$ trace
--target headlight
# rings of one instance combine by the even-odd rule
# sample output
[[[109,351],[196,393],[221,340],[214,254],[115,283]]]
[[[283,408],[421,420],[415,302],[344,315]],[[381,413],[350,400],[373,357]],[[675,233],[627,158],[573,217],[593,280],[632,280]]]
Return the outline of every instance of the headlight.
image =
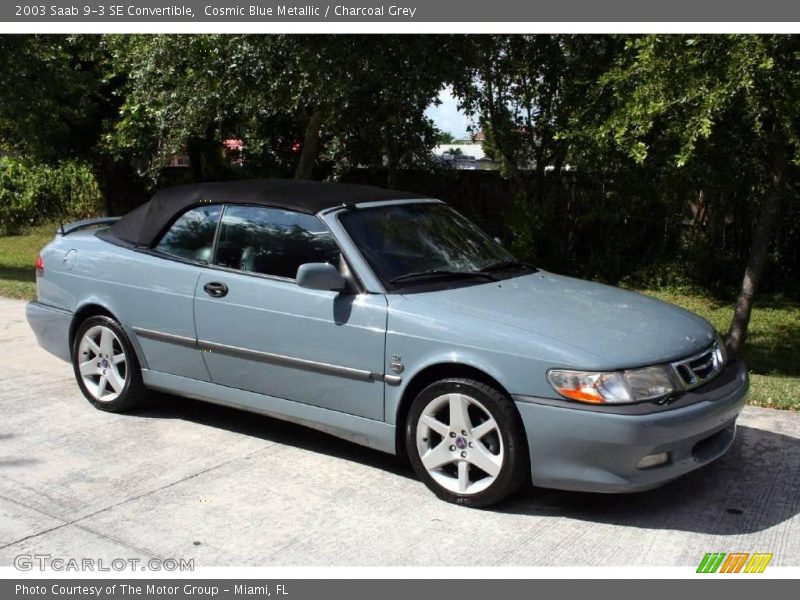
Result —
[[[648,367],[615,372],[593,372],[553,369],[548,372],[547,379],[556,392],[568,399],[586,403],[603,404],[613,404],[630,403],[657,399],[665,397],[682,389],[674,379],[672,370],[666,365]]]

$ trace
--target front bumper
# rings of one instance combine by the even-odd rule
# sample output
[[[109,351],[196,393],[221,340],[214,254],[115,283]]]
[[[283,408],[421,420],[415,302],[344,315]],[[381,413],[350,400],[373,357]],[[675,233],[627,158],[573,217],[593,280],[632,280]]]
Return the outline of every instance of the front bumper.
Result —
[[[707,464],[723,455],[734,441],[736,419],[745,404],[749,383],[746,367],[741,361],[734,361],[714,380],[686,394],[676,407],[653,407],[653,412],[636,414],[602,411],[526,396],[513,396],[527,433],[533,483],[538,486],[569,490],[599,492],[630,492],[651,489]],[[668,463],[648,468],[638,468],[639,461],[647,455],[668,452]]]
[[[73,316],[70,312],[35,301],[27,303],[26,310],[27,320],[36,337],[39,344],[44,349],[65,361],[71,361],[69,339],[69,332]]]

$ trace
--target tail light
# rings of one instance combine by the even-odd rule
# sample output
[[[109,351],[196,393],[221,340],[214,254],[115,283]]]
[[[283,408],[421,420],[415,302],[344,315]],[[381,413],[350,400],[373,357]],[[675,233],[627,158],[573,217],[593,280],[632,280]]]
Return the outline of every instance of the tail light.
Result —
[[[42,257],[41,254],[37,256],[35,263],[36,272],[37,276],[39,276],[43,274],[44,268],[44,262]]]

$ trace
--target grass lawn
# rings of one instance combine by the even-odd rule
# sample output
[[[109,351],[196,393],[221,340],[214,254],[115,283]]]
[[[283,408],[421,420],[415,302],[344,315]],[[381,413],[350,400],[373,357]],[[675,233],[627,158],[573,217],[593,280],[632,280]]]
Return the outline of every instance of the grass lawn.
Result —
[[[757,298],[750,325],[749,337],[744,350],[744,358],[751,371],[751,404],[768,407],[796,410],[800,410],[800,304],[785,299],[764,297]],[[24,299],[35,298],[35,282],[34,263],[39,250],[53,238],[57,225],[50,224],[33,229],[24,235],[0,237],[0,296]],[[722,301],[693,292],[648,290],[643,292],[705,316],[720,332],[727,332],[733,309],[733,302]]]
[[[35,260],[41,248],[54,238],[57,224],[48,224],[31,229],[23,235],[9,236],[0,236],[0,295],[7,297],[23,299],[32,299],[36,295],[35,272]]]
[[[778,297],[757,297],[749,328],[748,338],[742,354],[751,374],[751,385],[750,404],[767,407],[800,410],[800,304]],[[706,318],[718,330],[723,333],[727,332],[733,312],[733,302],[722,301],[695,293],[662,290],[642,292],[692,311]]]

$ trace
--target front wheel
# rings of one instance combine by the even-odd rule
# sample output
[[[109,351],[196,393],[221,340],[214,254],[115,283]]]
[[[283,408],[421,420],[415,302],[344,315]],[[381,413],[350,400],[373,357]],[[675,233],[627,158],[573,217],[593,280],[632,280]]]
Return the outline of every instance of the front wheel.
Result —
[[[490,506],[504,499],[529,480],[529,460],[526,440],[519,416],[512,402],[496,389],[480,382],[468,379],[446,379],[430,385],[419,394],[411,406],[405,432],[406,449],[414,469],[421,480],[441,499],[458,504],[476,507]]]
[[[140,405],[146,397],[146,389],[143,383],[139,364],[132,346],[121,326],[112,318],[105,316],[95,316],[89,318],[80,325],[76,333],[72,356],[74,372],[79,386],[84,395],[96,408],[111,412],[122,412]]]

